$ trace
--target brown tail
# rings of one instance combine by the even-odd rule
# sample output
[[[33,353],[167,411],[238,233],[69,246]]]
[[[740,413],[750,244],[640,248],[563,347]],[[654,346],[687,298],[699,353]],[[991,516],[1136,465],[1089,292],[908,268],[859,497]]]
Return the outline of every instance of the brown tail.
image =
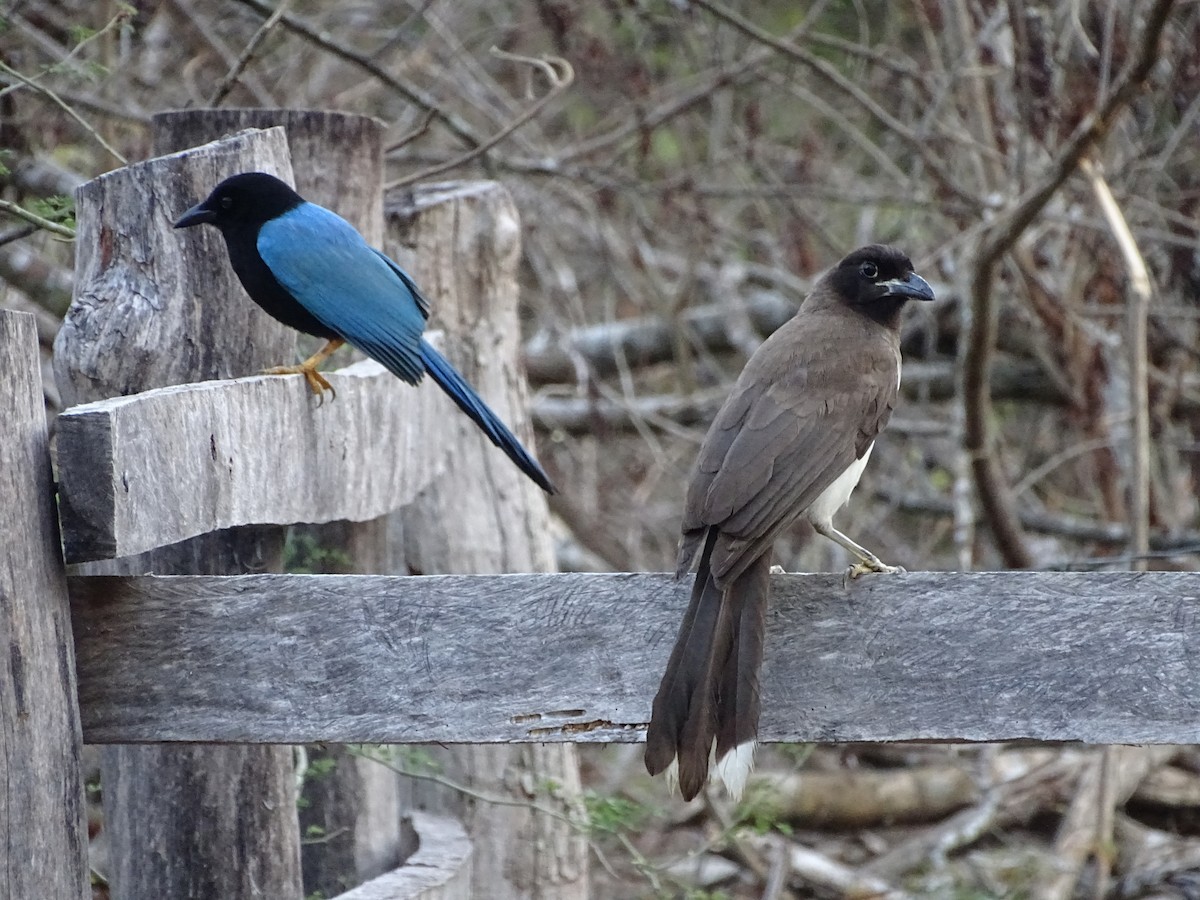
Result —
[[[722,591],[711,577],[709,561],[718,530],[711,528],[700,559],[690,601],[652,708],[644,760],[652,776],[677,765],[678,783],[685,800],[698,794],[707,778],[711,760],[716,759],[716,771],[732,796],[739,797],[749,771],[759,720],[759,673],[761,668],[765,614],[769,586],[770,552],[759,558]]]

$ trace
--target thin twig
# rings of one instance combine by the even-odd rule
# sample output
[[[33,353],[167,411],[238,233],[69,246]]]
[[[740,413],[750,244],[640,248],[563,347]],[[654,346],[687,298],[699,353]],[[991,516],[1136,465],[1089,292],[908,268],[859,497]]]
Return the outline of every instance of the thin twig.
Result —
[[[385,154],[393,152],[402,148],[412,143],[427,133],[435,117],[435,113],[431,110],[427,110],[424,114],[421,123],[402,136],[384,149]]]
[[[928,170],[942,187],[973,208],[978,208],[979,196],[962,188],[950,175],[925,136],[919,134],[890,113],[853,80],[828,61],[809,52],[792,41],[779,38],[732,10],[712,0],[693,0],[694,5],[698,6],[755,40],[804,65],[832,86],[851,98],[887,129],[904,140],[920,155]]]
[[[292,14],[284,13],[280,21],[288,29],[329,53],[364,70],[414,105],[431,112],[453,133],[470,147],[477,147],[483,141],[468,123],[456,114],[441,107],[435,98],[421,90],[403,82],[393,76],[367,56],[333,41],[327,34],[313,27]],[[236,0],[266,17],[274,14],[275,8],[263,0]]]
[[[193,0],[168,0],[176,13],[185,19],[220,62],[230,70],[236,65],[237,57],[209,16],[204,15]],[[242,87],[248,91],[257,105],[264,106],[280,106],[279,102],[259,79],[252,73],[248,73],[241,80]],[[197,56],[191,63],[199,63],[203,57]],[[189,92],[195,97],[199,98],[199,90]]]
[[[1168,762],[1177,750],[1167,746],[1145,747],[1120,746],[1100,749],[1080,774],[1074,796],[1060,824],[1055,847],[1056,868],[1038,886],[1033,896],[1038,900],[1067,900],[1072,897],[1081,871],[1089,856],[1104,851],[1095,842],[1095,826],[1099,812],[1098,806],[1101,799],[1101,779],[1105,753],[1111,753],[1111,793],[1104,792],[1105,802],[1124,804],[1147,774]]]
[[[0,199],[0,210],[21,219],[39,228],[66,240],[75,240],[75,231],[69,227],[42,217],[10,201]]]
[[[1149,551],[1150,479],[1150,423],[1148,377],[1147,323],[1152,287],[1146,264],[1124,215],[1099,167],[1086,156],[1080,164],[1117,243],[1128,270],[1130,294],[1127,305],[1127,355],[1130,413],[1132,420],[1131,446],[1129,457],[1129,553],[1134,557],[1133,570],[1145,571],[1145,554]]]
[[[6,64],[0,60],[0,70],[24,84],[28,87],[46,97],[73,119],[105,150],[115,158],[123,165],[127,164],[126,158],[106,141],[95,129],[54,91],[37,83]]]
[[[101,28],[87,35],[51,65],[46,66],[36,75],[27,76],[27,81],[0,90],[0,97],[21,87],[37,81],[49,74],[60,70],[80,54],[83,49],[106,35],[112,30],[128,21],[136,12],[132,7],[121,5],[115,15]],[[13,19],[26,28],[33,30],[33,26],[20,16]]]
[[[40,228],[35,225],[26,225],[0,234],[0,246],[20,240],[37,232]]]
[[[463,165],[481,156],[536,116],[554,99],[565,91],[574,80],[574,70],[568,61],[559,57],[532,58],[510,54],[493,47],[491,53],[503,59],[520,62],[540,69],[546,76],[551,86],[547,93],[494,135],[464,154],[393,181],[385,185],[385,192],[428,179]]]
[[[233,65],[210,96],[207,105],[216,108],[226,96],[230,93],[248,64],[266,37],[285,13],[290,0],[281,0],[278,7],[263,23],[251,38]]]
[[[985,230],[978,244],[969,280],[972,316],[963,363],[962,394],[965,411],[964,448],[970,458],[974,479],[982,508],[1005,564],[1014,568],[1029,568],[1034,559],[1022,532],[1015,506],[996,454],[989,381],[997,334],[997,312],[993,292],[994,275],[999,262],[1078,166],[1081,159],[1101,141],[1147,77],[1157,57],[1158,43],[1174,0],[1158,0],[1149,12],[1136,52],[1100,107],[1085,117],[1038,182]]]
[[[464,796],[487,804],[505,807],[521,808],[557,819],[575,828],[581,828],[581,822],[565,814],[534,802],[482,792],[438,774],[413,771],[396,764],[383,756],[374,754],[364,747],[355,745],[346,745],[347,751],[352,755],[372,761],[401,776],[426,781],[449,789]]]

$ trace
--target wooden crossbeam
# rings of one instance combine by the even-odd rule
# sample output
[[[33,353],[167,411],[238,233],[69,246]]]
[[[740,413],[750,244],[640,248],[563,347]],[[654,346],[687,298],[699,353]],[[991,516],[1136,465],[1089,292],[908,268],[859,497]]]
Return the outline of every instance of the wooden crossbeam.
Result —
[[[687,599],[689,585],[664,574],[384,577],[367,576],[77,577],[70,579],[83,724],[86,741],[385,742],[637,741],[643,738],[649,707]],[[1101,574],[1008,572],[867,576],[843,588],[840,575],[774,576],[766,649],[762,735],[767,741],[996,741],[1022,738],[1100,743],[1200,743],[1200,573]]]
[[[252,524],[370,520],[407,503],[441,471],[451,432],[446,423],[458,413],[434,385],[424,383],[414,390],[369,360],[327,375],[338,396],[317,400],[300,377],[260,376],[183,385],[76,406],[58,416],[58,437],[62,526],[66,561],[70,563],[127,556],[223,528]]]

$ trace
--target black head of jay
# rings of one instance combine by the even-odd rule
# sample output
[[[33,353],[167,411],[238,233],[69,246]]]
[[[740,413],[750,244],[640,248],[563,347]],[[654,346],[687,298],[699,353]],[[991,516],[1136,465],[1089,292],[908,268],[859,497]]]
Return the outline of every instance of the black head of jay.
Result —
[[[305,200],[283,181],[264,173],[242,173],[219,183],[204,201],[185,212],[175,224],[176,229],[210,223],[223,234],[232,267],[251,299],[274,318],[297,330],[328,340],[326,346],[300,365],[273,368],[269,374],[302,374],[315,394],[333,388],[316,367],[345,342],[351,344],[409,384],[416,384],[427,372],[448,395],[523,472],[548,493],[555,490],[541,466],[449,362],[422,337],[430,306],[410,276],[396,263],[369,245],[354,227],[335,213]]]

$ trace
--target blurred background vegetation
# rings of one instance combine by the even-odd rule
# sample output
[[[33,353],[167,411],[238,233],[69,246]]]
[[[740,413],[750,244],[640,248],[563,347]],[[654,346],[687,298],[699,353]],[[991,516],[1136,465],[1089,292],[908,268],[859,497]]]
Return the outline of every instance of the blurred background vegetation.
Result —
[[[563,492],[551,499],[562,569],[633,571],[672,568],[686,474],[708,422],[750,351],[798,305],[813,277],[863,242],[895,242],[939,293],[904,326],[904,398],[839,526],[887,560],[914,569],[1195,567],[1199,548],[1200,372],[1196,332],[1200,306],[1200,2],[1097,0],[838,0],[723,4],[707,0],[292,2],[264,29],[274,7],[260,0],[166,0],[128,5],[107,0],[34,0],[3,4],[0,55],[0,306],[36,312],[46,354],[71,297],[72,245],[45,225],[72,226],[71,190],[82,181],[149,154],[149,116],[160,110],[211,105],[313,107],[369,113],[388,124],[388,180],[498,178],[515,196],[523,221],[523,321],[540,456]],[[1200,897],[1200,756],[1193,750],[1114,757],[1076,749],[886,747],[782,748],[763,759],[767,774],[819,773],[847,810],[755,808],[748,837],[732,834],[733,813],[712,799],[683,808],[643,776],[636,747],[584,752],[598,896],[840,896],[852,887],[804,871],[796,847],[911,896]],[[1081,795],[1103,758],[1131,772],[1103,840],[1072,850]],[[787,570],[831,570],[846,565],[837,548],[798,525],[776,551]],[[337,566],[311,546],[298,548],[312,568]],[[914,793],[899,810],[879,801],[888,790]],[[883,781],[852,802],[864,776]],[[974,824],[953,817],[960,808],[980,814]],[[47,405],[59,406],[47,368]]]

